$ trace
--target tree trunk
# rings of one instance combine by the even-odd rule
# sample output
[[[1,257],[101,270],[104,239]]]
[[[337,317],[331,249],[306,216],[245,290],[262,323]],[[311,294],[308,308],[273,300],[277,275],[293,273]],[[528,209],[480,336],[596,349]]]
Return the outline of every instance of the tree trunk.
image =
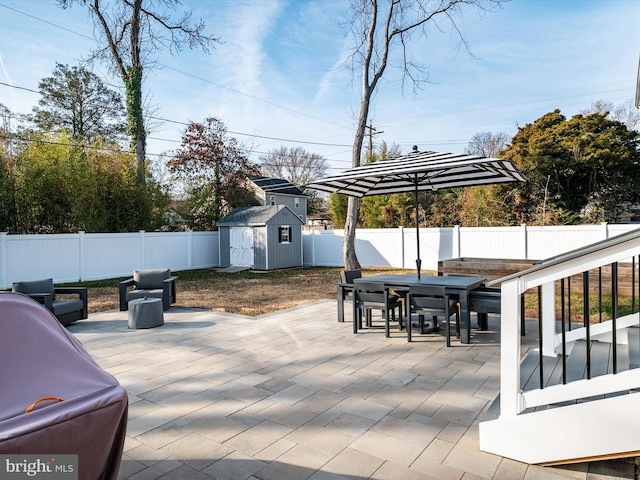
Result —
[[[345,223],[343,245],[343,249],[344,265],[346,270],[359,270],[361,267],[356,254],[355,247],[355,239],[358,210],[358,203],[359,199],[356,197],[349,197],[348,199],[347,214]]]

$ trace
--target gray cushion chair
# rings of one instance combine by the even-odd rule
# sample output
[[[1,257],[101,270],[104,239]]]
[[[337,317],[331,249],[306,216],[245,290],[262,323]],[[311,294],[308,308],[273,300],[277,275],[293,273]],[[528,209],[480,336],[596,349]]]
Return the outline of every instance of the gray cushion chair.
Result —
[[[177,276],[172,276],[170,269],[138,269],[133,271],[133,277],[119,283],[119,295],[120,311],[124,311],[128,310],[128,301],[141,298],[162,298],[163,310],[169,309],[171,305],[176,302],[176,284]]]
[[[86,287],[54,287],[53,280],[51,278],[41,280],[13,282],[12,287],[12,291],[26,295],[41,303],[47,309],[52,312],[62,325],[67,326],[76,321],[88,318],[88,291]],[[56,294],[63,295],[76,296],[79,298],[62,299],[56,298]]]

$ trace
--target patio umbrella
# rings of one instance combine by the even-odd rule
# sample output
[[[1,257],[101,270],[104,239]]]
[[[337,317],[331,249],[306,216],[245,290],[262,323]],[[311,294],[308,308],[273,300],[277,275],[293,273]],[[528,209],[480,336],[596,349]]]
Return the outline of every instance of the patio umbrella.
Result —
[[[521,181],[527,180],[511,161],[480,156],[433,152],[418,152],[415,146],[412,153],[389,159],[370,163],[346,170],[340,173],[310,183],[306,187],[328,192],[357,197],[413,192],[416,211],[418,210],[418,191],[436,191],[441,189]],[[416,213],[417,259],[416,263],[419,279],[421,267],[418,217]]]

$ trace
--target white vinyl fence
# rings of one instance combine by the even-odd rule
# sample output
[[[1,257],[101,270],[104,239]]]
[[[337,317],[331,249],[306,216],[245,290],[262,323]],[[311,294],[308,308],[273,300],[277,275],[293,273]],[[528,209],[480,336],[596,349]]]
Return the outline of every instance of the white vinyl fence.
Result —
[[[53,278],[55,283],[65,283],[130,276],[135,268],[169,268],[174,271],[220,266],[218,232],[172,232],[168,233],[140,231],[136,233],[104,234],[85,233],[48,235],[9,235],[0,232],[0,288],[10,288],[13,281]],[[461,257],[522,259],[545,259],[640,227],[639,225],[612,225],[603,223],[595,225],[536,227],[529,226],[473,228],[469,227],[431,228],[420,229],[420,246],[423,270],[437,270],[438,260]],[[356,252],[361,265],[415,269],[416,249],[416,229],[399,227],[388,229],[358,229],[356,235]],[[343,230],[303,230],[303,258],[305,266],[343,266]]]
[[[53,278],[55,283],[63,283],[131,276],[133,270],[139,268],[169,268],[174,271],[211,267],[219,265],[218,232],[149,232],[142,231],[135,233],[89,233],[38,235],[9,235],[0,232],[0,288],[10,288],[13,281]]]

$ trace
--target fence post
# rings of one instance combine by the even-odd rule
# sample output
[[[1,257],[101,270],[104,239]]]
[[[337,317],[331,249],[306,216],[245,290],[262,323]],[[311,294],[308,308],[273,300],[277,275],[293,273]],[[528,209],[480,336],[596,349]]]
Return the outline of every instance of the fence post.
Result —
[[[452,231],[452,258],[461,258],[461,236],[460,225],[454,225]],[[440,259],[438,257],[438,262]]]
[[[144,240],[145,230],[139,230],[139,265],[141,265],[137,268],[146,268],[144,261],[145,256],[144,253],[144,246],[145,238]]]
[[[187,248],[188,262],[188,269],[193,269],[193,232],[190,228],[188,231],[187,229],[187,240],[188,244]]]
[[[528,235],[527,224],[521,224],[522,245],[523,247],[523,259],[528,259]]]
[[[79,278],[79,281],[84,281],[85,276],[84,271],[84,253],[85,231],[78,231],[78,260],[79,270],[78,274]]]
[[[401,253],[401,268],[404,269],[405,267],[405,241],[404,228],[403,226],[399,226],[400,243]]]
[[[605,240],[609,238],[608,223],[606,222],[601,222],[600,224],[602,235],[602,240]]]
[[[0,232],[0,288],[5,288],[7,280],[7,240],[8,236],[7,232]]]

